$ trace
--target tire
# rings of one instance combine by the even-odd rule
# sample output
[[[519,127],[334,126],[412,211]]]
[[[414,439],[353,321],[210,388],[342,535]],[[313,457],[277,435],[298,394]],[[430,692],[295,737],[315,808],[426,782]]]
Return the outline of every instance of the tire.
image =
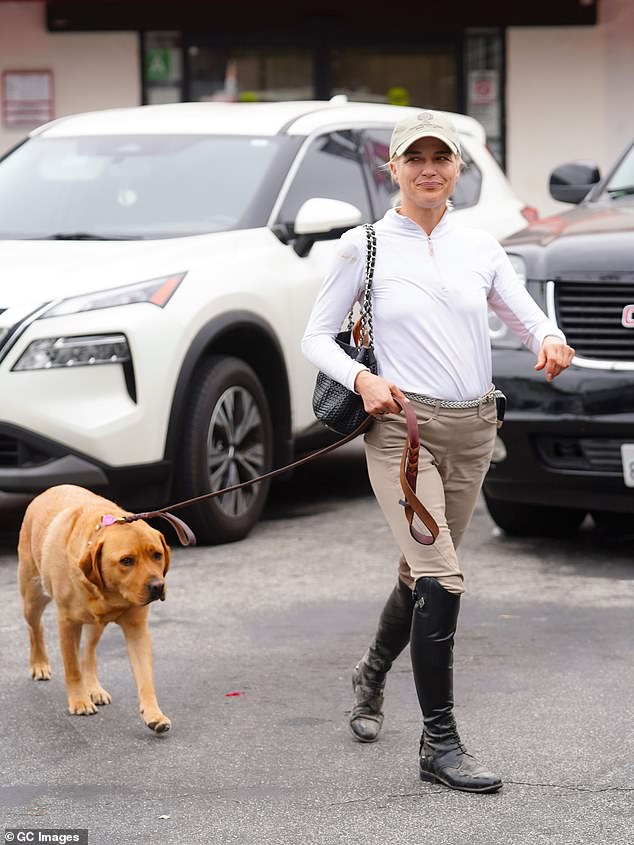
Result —
[[[199,496],[264,474],[271,469],[273,452],[271,415],[266,395],[254,371],[239,358],[213,356],[199,369],[190,388],[191,398],[187,407],[181,449],[176,458],[176,494],[179,501]],[[259,519],[267,500],[269,480],[183,509],[182,516],[194,531],[199,544],[212,545],[240,540],[250,532]]]
[[[526,537],[556,537],[565,536],[575,532],[584,520],[586,515],[585,510],[526,504],[519,502],[510,502],[505,500],[493,499],[484,493],[485,502],[490,515],[494,522],[509,536]]]

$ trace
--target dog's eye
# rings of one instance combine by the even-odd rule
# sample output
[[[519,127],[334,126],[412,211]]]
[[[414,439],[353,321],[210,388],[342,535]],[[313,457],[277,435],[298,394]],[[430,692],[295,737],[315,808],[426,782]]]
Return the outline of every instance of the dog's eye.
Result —
[[[120,559],[120,564],[124,566],[129,567],[133,566],[136,560],[132,557],[124,557]]]
[[[156,560],[160,560],[164,557],[163,556],[162,552],[157,551],[153,553],[153,558]]]

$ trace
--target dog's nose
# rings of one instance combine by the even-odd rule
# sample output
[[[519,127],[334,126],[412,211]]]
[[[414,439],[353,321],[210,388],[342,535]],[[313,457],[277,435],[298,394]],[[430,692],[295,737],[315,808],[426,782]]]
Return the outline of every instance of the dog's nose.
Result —
[[[150,596],[151,601],[164,598],[164,580],[157,578],[153,578],[148,583],[148,589]]]

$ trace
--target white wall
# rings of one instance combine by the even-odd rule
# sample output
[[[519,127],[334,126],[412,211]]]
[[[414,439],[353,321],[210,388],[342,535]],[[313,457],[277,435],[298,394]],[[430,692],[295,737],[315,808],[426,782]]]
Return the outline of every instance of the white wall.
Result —
[[[516,194],[544,215],[571,207],[551,200],[548,190],[548,178],[551,170],[559,164],[576,159],[596,160],[603,173],[627,143],[634,139],[634,2],[630,0],[599,0],[599,24],[594,27],[537,28],[510,28],[507,33],[507,172]]]
[[[81,111],[140,104],[141,98],[138,37],[136,33],[49,33],[46,29],[45,6],[44,2],[11,3],[1,2],[0,7],[0,71],[33,69],[54,71],[55,118]],[[8,130],[0,124],[0,153],[17,143],[29,130]]]

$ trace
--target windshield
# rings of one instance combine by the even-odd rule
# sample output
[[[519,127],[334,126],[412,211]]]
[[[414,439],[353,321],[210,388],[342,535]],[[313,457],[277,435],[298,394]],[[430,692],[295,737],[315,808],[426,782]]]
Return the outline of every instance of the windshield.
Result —
[[[634,145],[629,151],[621,162],[617,167],[606,185],[605,191],[612,200],[624,201],[634,203]]]
[[[285,139],[266,137],[178,135],[107,136],[36,138],[28,141],[0,162],[0,238],[58,239],[140,239],[177,237],[265,224],[273,199],[267,205],[260,196],[257,212],[253,208],[255,198],[271,170]]]

